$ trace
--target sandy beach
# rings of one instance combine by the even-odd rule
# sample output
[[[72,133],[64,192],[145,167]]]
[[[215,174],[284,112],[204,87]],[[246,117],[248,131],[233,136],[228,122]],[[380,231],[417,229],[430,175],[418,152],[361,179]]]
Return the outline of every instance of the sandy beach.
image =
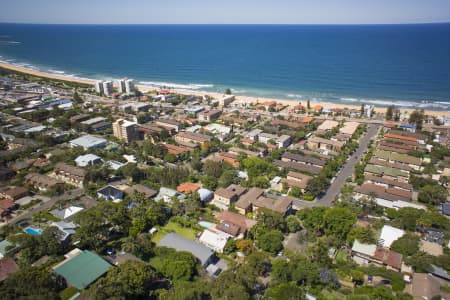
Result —
[[[95,80],[73,77],[72,77],[44,72],[10,64],[4,62],[0,62],[0,68],[8,69],[14,71],[51,79],[80,83],[83,84],[94,85]],[[289,106],[293,106],[299,104],[300,102],[292,100],[273,98],[266,98],[247,96],[240,95],[235,98],[241,101],[245,101],[251,103],[262,103],[268,101],[275,101],[278,103]],[[319,104],[328,109],[338,108],[341,109],[354,109],[358,110],[362,107],[359,105],[352,105],[327,102],[320,102],[310,101],[311,106]],[[207,95],[216,99],[224,96],[220,93],[209,92],[194,90],[172,89],[170,90],[181,94],[202,96]],[[450,116],[450,111],[442,111],[426,110],[426,114],[434,116]],[[143,92],[153,91],[155,88],[142,85],[136,85],[139,90]],[[375,106],[375,112],[385,112],[388,107]],[[401,109],[401,111],[413,111],[413,109]],[[306,102],[301,102],[302,105],[306,106]]]

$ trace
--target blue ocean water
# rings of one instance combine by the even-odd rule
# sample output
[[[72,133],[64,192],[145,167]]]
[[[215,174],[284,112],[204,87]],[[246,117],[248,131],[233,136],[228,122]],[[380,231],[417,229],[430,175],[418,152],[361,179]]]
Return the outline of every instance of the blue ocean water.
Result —
[[[41,70],[87,78],[108,79],[127,77],[148,85],[163,85],[209,91],[221,91],[229,87],[237,94],[265,97],[278,97],[282,99],[315,99],[351,103],[397,104],[404,107],[432,107],[436,109],[450,109],[450,24],[396,25],[164,25],[36,25],[0,24],[0,59],[37,68]]]

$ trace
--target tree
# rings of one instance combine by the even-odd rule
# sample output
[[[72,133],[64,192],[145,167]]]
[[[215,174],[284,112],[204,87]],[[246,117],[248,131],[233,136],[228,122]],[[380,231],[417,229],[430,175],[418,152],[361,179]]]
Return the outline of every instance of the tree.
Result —
[[[51,299],[59,299],[58,293],[65,288],[64,279],[52,272],[50,272],[45,268],[31,267],[27,266],[14,273],[8,275],[8,276],[0,287],[0,299],[36,299],[40,300]]]
[[[407,264],[412,266],[415,272],[422,273],[426,273],[430,272],[431,268],[431,264],[433,264],[434,260],[433,256],[421,251],[418,251],[410,257],[405,260]]]
[[[415,110],[410,114],[409,121],[410,124],[414,124],[418,130],[421,130],[422,128],[423,122],[425,118],[424,111],[422,110]]]
[[[310,101],[308,98],[307,103],[307,109],[310,110],[311,108]]]
[[[411,256],[412,255],[419,251],[419,237],[413,234],[408,233],[398,239],[392,243],[390,249],[403,255],[403,257]]]
[[[301,229],[300,222],[297,216],[293,215],[291,215],[286,218],[287,229],[288,227],[289,232],[294,233],[300,230]]]
[[[176,251],[171,248],[161,247],[157,247],[155,250],[156,257],[160,260],[154,264],[155,269],[160,272],[174,281],[188,281],[192,279],[196,273],[196,259],[191,253],[183,251]]]
[[[362,243],[368,244],[372,244],[376,242],[375,236],[373,231],[371,228],[367,227],[355,227],[350,230],[350,231],[347,237],[347,240],[350,241],[358,240]]]
[[[323,176],[318,176],[308,181],[306,189],[306,193],[307,192],[311,194],[315,197],[323,193],[327,187],[329,183],[328,179]]]
[[[448,194],[447,190],[443,187],[439,185],[435,184],[431,185],[426,185],[419,190],[418,200],[424,203],[425,203],[433,205],[437,205],[442,203],[445,202]]]
[[[364,108],[364,104],[361,104],[360,111],[360,115],[363,116],[364,114],[365,109]]]
[[[284,248],[283,247],[282,240],[284,239],[283,235],[280,231],[276,230],[271,230],[262,234],[257,238],[256,242],[257,246],[263,250],[273,254],[275,254]]]
[[[306,299],[305,295],[302,289],[293,282],[288,282],[290,283],[282,283],[276,286],[269,287],[265,292],[264,295],[263,300],[284,300],[288,299],[297,300],[302,300]]]
[[[228,87],[225,91],[226,96],[227,95],[231,95],[232,93],[231,89],[229,88]]]
[[[223,173],[225,168],[225,164],[224,163],[212,160],[207,160],[203,165],[203,172],[208,176],[219,178],[222,174]]]
[[[90,287],[87,294],[93,299],[145,299],[151,290],[155,288],[156,284],[154,284],[162,278],[152,269],[152,267],[142,262],[133,260],[128,260],[121,264],[117,267],[110,269],[106,276],[101,278]]]
[[[298,211],[297,214],[301,222],[301,224],[309,230],[315,233],[324,226],[324,215],[327,210],[327,208],[323,207],[314,207],[312,208],[308,208],[301,210]]]
[[[76,90],[73,95],[73,98],[74,102],[79,104],[83,102],[82,98],[80,96]]]
[[[325,234],[339,238],[337,239],[345,240],[348,233],[353,225],[357,219],[355,214],[348,209],[344,208],[334,207],[336,208],[331,208],[326,211],[324,215],[324,226]]]
[[[218,181],[219,188],[220,187],[226,187],[230,185],[231,184],[235,183],[235,182],[237,178],[237,172],[234,170],[224,170]]]

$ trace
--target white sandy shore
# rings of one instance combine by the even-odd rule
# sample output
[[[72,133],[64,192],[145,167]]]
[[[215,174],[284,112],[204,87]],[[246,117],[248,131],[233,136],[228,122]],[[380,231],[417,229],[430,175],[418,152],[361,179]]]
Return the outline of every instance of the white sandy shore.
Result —
[[[47,78],[58,80],[73,82],[84,84],[94,85],[95,80],[67,76],[39,71],[3,62],[0,62],[0,67],[6,69],[37,76]],[[275,101],[281,104],[291,106],[299,104],[300,102],[291,100],[275,98],[263,98],[239,95],[235,97],[242,101],[254,103],[260,102],[261,103],[268,101]],[[319,104],[328,109],[338,108],[343,109],[360,109],[360,105],[353,105],[325,102],[319,102],[311,101],[311,106]],[[208,95],[214,98],[219,98],[223,97],[223,94],[219,93],[199,91],[178,89],[172,89],[170,90],[182,94],[197,95],[201,96]],[[450,111],[436,111],[427,109],[425,114],[436,116],[450,116]],[[155,90],[155,88],[142,85],[137,85],[138,89],[143,92]],[[387,107],[376,106],[375,109],[376,112],[385,112]],[[402,111],[411,111],[414,109],[402,109]],[[306,106],[306,102],[302,102],[303,105]]]

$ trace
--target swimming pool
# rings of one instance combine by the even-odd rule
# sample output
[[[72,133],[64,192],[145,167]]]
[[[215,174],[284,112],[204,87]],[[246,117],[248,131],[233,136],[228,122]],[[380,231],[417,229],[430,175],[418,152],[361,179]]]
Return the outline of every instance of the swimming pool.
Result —
[[[26,227],[23,231],[31,235],[37,236],[42,234],[42,229],[38,229],[30,227]]]
[[[197,223],[199,224],[199,225],[205,228],[209,228],[215,225],[216,224],[209,222],[205,221],[201,221]]]

